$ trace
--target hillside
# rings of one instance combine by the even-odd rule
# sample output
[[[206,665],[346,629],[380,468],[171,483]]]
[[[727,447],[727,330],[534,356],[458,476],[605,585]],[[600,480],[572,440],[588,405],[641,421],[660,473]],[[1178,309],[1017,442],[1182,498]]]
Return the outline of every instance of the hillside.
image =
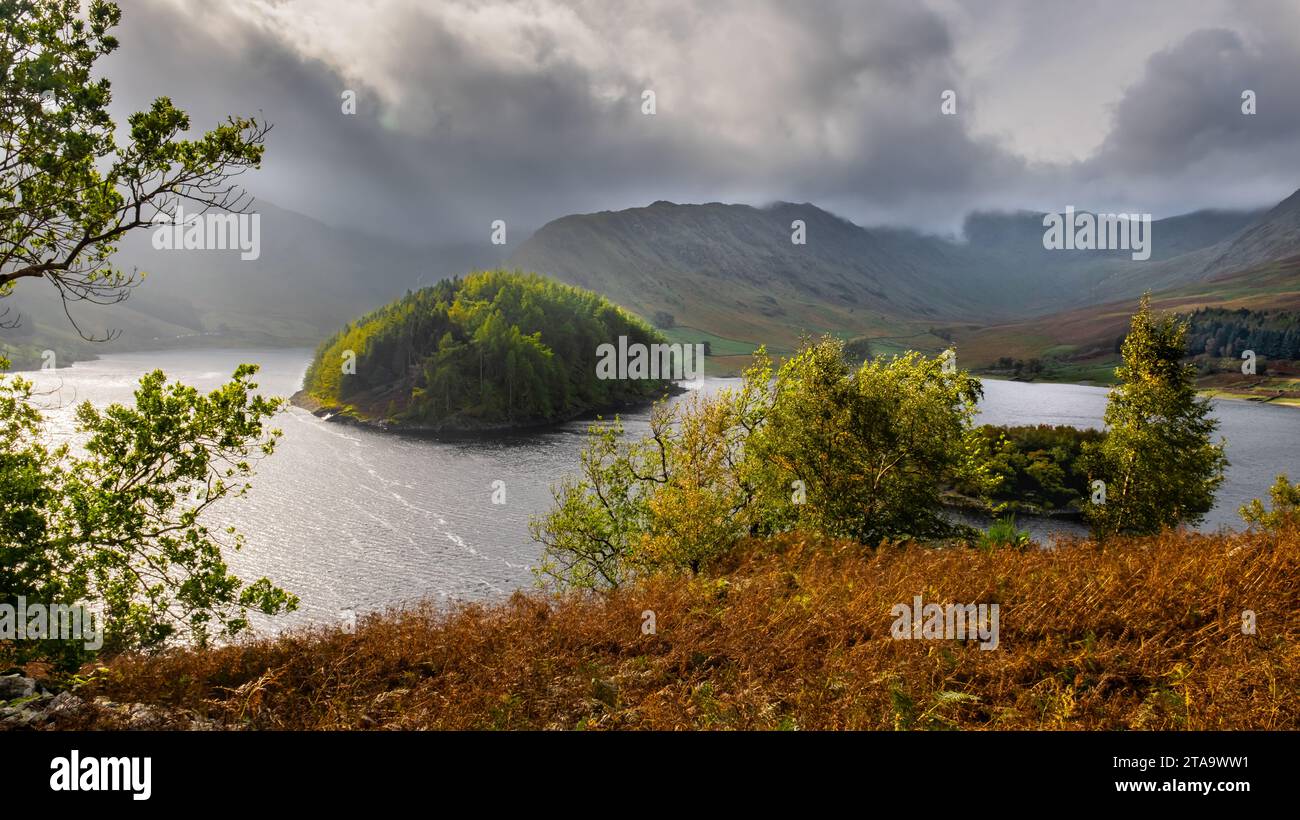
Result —
[[[969,304],[951,287],[935,286],[936,271],[952,277],[958,255],[953,246],[906,231],[862,228],[811,205],[776,204],[765,208],[725,204],[681,205],[661,201],[644,208],[565,217],[547,224],[517,249],[508,263],[599,292],[643,316],[670,313],[679,326],[729,339],[786,349],[796,344],[801,332],[831,329],[850,336],[879,330],[890,335],[917,333],[933,323],[973,317],[997,306],[987,303]],[[791,243],[791,223],[797,219],[806,222],[807,244]]]
[[[660,378],[599,378],[597,366],[601,344],[617,345],[624,336],[627,348],[663,340],[649,326],[595,294],[531,275],[496,271],[476,273],[415,291],[348,324],[321,344],[304,378],[304,389],[294,400],[315,411],[386,426],[442,432],[474,431],[546,424],[653,399],[664,394],[670,381]]]
[[[1282,532],[1204,535],[1171,531],[1157,537],[1059,543],[1053,550],[888,548],[865,554],[860,544],[794,536],[751,544],[714,578],[658,576],[598,597],[519,592],[506,602],[445,610],[435,606],[371,614],[351,632],[336,626],[205,650],[189,649],[112,659],[57,717],[58,728],[409,729],[750,729],[1259,730],[1300,728],[1300,658],[1294,648],[1300,635],[1300,534],[1292,527]],[[892,607],[919,595],[928,601],[996,603],[1000,607],[997,651],[981,651],[978,640],[894,640]],[[1243,600],[1258,615],[1258,634],[1243,634]],[[655,615],[653,634],[643,631],[647,610]]]
[[[954,331],[1017,321],[1206,279],[1249,255],[1239,247],[1253,247],[1254,257],[1286,252],[1294,232],[1260,226],[1278,223],[1282,206],[1267,212],[1203,211],[1154,221],[1151,260],[1134,261],[1128,251],[1054,251],[1043,249],[1042,213],[974,213],[965,222],[965,241],[953,241],[904,229],[861,227],[809,204],[778,203],[764,208],[716,203],[690,206],[658,201],[649,207],[564,217],[547,224],[516,250],[509,262],[601,293],[642,316],[671,315],[683,339],[693,334],[740,354],[761,343],[780,352],[793,346],[802,334],[829,331],[842,337],[872,340],[871,349],[941,349]],[[791,243],[791,223],[798,218],[807,225],[807,245]]]
[[[984,370],[1003,356],[1015,359],[1054,359],[1060,363],[1054,375],[1055,379],[1108,381],[1118,357],[1117,342],[1124,335],[1136,299],[1129,298],[1091,305],[1022,321],[979,328],[959,328],[953,337],[965,365]],[[1188,314],[1203,308],[1217,307],[1258,311],[1300,311],[1300,255],[1245,270],[1225,274],[1153,293],[1152,307],[1158,310]],[[1295,391],[1294,377],[1286,377],[1284,368],[1281,381],[1261,378],[1245,380],[1252,387],[1265,388],[1270,395]],[[1221,379],[1206,380],[1205,387],[1225,387]]]
[[[1261,266],[1271,262],[1300,254],[1300,191],[1297,191],[1227,241],[1219,243],[1212,250],[1200,275],[1212,275],[1220,272],[1244,270]]]

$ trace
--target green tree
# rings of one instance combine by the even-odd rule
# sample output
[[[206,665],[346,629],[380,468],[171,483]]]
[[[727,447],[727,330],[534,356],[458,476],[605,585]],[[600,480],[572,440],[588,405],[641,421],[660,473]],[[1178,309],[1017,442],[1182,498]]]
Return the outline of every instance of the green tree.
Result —
[[[1266,509],[1261,499],[1255,499],[1240,508],[1240,515],[1247,524],[1259,526],[1267,530],[1277,530],[1300,521],[1300,483],[1291,484],[1287,475],[1279,474],[1270,489],[1271,510]]]
[[[708,399],[696,393],[679,402],[660,400],[652,410],[649,433],[638,441],[622,442],[622,422],[592,424],[582,457],[579,478],[567,478],[553,490],[556,505],[549,513],[529,522],[534,539],[545,545],[538,576],[566,587],[587,588],[615,587],[641,574],[680,570],[700,573],[758,526],[755,491],[744,455],[744,442],[765,413],[770,365],[761,349],[740,388],[724,388]]]
[[[611,424],[597,423],[590,426],[587,442],[580,456],[579,478],[566,477],[552,490],[555,504],[545,516],[530,519],[530,531],[534,539],[543,545],[543,554],[536,571],[539,579],[552,581],[567,587],[586,589],[617,587],[633,577],[636,571],[633,558],[634,545],[646,527],[648,515],[646,483],[655,479],[642,477],[638,470],[644,461],[641,448],[621,446],[620,439],[625,431],[620,420],[616,418]]]
[[[246,492],[253,458],[271,453],[279,433],[264,426],[281,403],[254,395],[253,365],[241,365],[228,384],[205,396],[154,371],[141,380],[133,406],[113,405],[100,410],[84,402],[76,411],[78,447],[43,445],[43,418],[32,397],[32,383],[18,377],[0,377],[0,599],[11,604],[21,595],[45,604],[87,602],[105,615],[106,648],[156,647],[183,633],[199,642],[246,629],[249,608],[272,614],[296,607],[296,599],[263,578],[247,585],[228,571],[224,550],[241,548],[242,536],[229,529],[223,536],[210,531],[200,518],[213,503]],[[118,146],[108,79],[95,78],[94,63],[118,47],[110,31],[121,19],[117,5],[102,0],[0,0],[0,143],[0,299],[9,296],[23,279],[45,279],[66,300],[121,301],[139,279],[114,268],[109,259],[122,235],[174,214],[179,204],[238,212],[249,200],[233,179],[260,164],[267,127],[251,119],[232,118],[195,140],[180,139],[190,119],[165,97],[128,118],[128,144]],[[13,651],[75,660],[57,641],[24,642]]]
[[[207,395],[181,383],[167,383],[159,370],[142,377],[132,406],[115,404],[99,410],[86,401],[75,409],[81,447],[75,452],[65,445],[53,450],[40,443],[42,418],[31,399],[32,383],[17,377],[0,378],[0,486],[7,500],[0,518],[0,599],[11,603],[20,595],[44,602],[90,602],[103,605],[107,649],[160,646],[178,634],[203,644],[215,635],[234,635],[246,629],[249,608],[271,615],[295,608],[298,600],[263,578],[247,585],[228,571],[224,550],[241,548],[244,537],[232,528],[215,534],[202,521],[203,514],[222,499],[246,494],[254,460],[272,453],[280,432],[265,425],[282,402],[255,394],[254,365],[240,365],[230,382]]]
[[[1211,508],[1227,464],[1223,443],[1211,441],[1218,422],[1212,418],[1210,400],[1196,396],[1194,365],[1183,362],[1187,323],[1172,315],[1153,316],[1145,294],[1122,347],[1123,363],[1115,370],[1119,384],[1111,391],[1104,418],[1108,432],[1102,441],[1085,445],[1085,462],[1090,479],[1105,482],[1104,503],[1088,503],[1084,510],[1097,537],[1115,533],[1154,534],[1166,527],[1198,523]]]
[[[533,536],[545,546],[540,576],[570,587],[616,586],[637,575],[665,571],[705,572],[746,536],[798,529],[858,539],[873,546],[887,540],[947,536],[955,531],[940,515],[940,487],[959,478],[981,488],[989,481],[983,439],[971,426],[980,389],[977,379],[917,354],[870,362],[855,371],[846,365],[841,343],[830,338],[804,346],[772,376],[772,364],[761,348],[739,387],[656,406],[646,437],[621,443],[622,425],[593,425],[578,479],[567,479],[554,490],[555,507],[532,523]]]
[[[108,108],[111,98],[109,80],[94,77],[94,62],[118,48],[110,30],[119,23],[121,10],[111,2],[92,0],[82,15],[80,0],[0,0],[0,76],[3,80],[0,114],[3,154],[0,160],[0,298],[9,295],[20,280],[44,278],[66,300],[121,301],[138,281],[136,274],[115,269],[110,260],[118,239],[131,230],[150,225],[163,214],[171,219],[178,204],[240,212],[249,201],[232,180],[244,171],[260,165],[267,126],[253,119],[234,117],[194,141],[179,138],[190,126],[189,117],[164,96],[155,100],[149,110],[129,116],[129,143],[119,147]]]
[[[32,383],[18,378],[0,377],[0,498],[3,502],[0,506],[0,602],[13,603],[9,599],[23,593],[42,600],[63,599],[58,573],[52,570],[65,561],[67,556],[57,555],[49,533],[49,514],[58,501],[58,488],[62,482],[61,462],[66,458],[66,446],[52,451],[38,440],[42,427],[41,415],[31,400]]]
[[[914,352],[890,359],[870,359],[854,371],[846,364],[842,342],[828,338],[802,349],[779,369],[767,417],[749,442],[750,456],[761,464],[763,502],[771,511],[770,520],[789,519],[781,524],[859,540],[873,546],[884,540],[939,537],[954,532],[941,514],[941,487],[958,481],[983,486],[988,480],[983,439],[971,428],[982,386],[965,371],[946,368],[942,358],[930,359]],[[802,503],[790,504],[794,492],[802,493]]]
[[[481,271],[413,292],[354,321],[321,344],[305,376],[304,389],[323,404],[362,418],[377,416],[392,404],[394,422],[416,426],[471,429],[487,424],[545,424],[624,404],[650,401],[662,395],[669,382],[661,378],[602,379],[597,369],[599,347],[625,337],[631,345],[664,342],[661,336],[642,321],[595,294],[534,275],[503,271]],[[342,373],[340,366],[348,352],[355,356],[355,372]]]

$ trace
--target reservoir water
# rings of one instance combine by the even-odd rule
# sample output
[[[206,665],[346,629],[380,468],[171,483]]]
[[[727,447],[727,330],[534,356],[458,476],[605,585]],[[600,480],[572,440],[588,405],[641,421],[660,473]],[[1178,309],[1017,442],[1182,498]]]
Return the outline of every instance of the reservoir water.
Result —
[[[541,548],[527,534],[528,519],[550,508],[552,484],[575,471],[588,422],[574,422],[543,432],[448,442],[384,433],[323,421],[302,410],[290,407],[276,422],[285,433],[274,455],[259,462],[247,497],[227,501],[212,511],[214,523],[235,525],[248,536],[245,549],[231,558],[232,568],[245,579],[265,575],[302,598],[300,611],[259,628],[336,620],[345,608],[360,613],[425,598],[448,601],[496,598],[535,583],[531,570]],[[86,399],[97,405],[129,401],[138,376],[153,369],[205,390],[220,386],[240,362],[255,362],[263,367],[257,379],[263,394],[288,396],[298,389],[311,354],[308,350],[248,349],[118,353],[56,371],[25,373],[42,392],[49,438],[60,441],[73,436],[72,405]],[[1238,401],[1217,401],[1215,407],[1232,466],[1202,530],[1241,526],[1236,509],[1251,498],[1264,496],[1275,475],[1284,471],[1300,481],[1300,409]],[[997,424],[1047,423],[1100,427],[1107,394],[1106,388],[986,380],[980,420]],[[646,430],[646,411],[624,417],[630,435]],[[505,481],[506,504],[492,504],[494,481]],[[708,379],[701,389],[713,391],[730,380]],[[1042,523],[1034,525],[1035,536],[1045,535]]]

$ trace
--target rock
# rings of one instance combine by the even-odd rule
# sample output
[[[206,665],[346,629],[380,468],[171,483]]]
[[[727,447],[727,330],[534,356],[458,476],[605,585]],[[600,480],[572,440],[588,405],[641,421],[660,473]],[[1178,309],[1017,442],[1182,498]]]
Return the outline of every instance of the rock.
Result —
[[[168,708],[139,703],[118,703],[101,696],[94,699],[93,704],[98,711],[101,728],[110,728],[116,730],[167,730],[216,731],[225,728],[215,720],[201,717],[191,710]]]
[[[127,728],[132,729],[161,729],[167,725],[168,717],[164,712],[152,706],[137,703],[130,706],[127,712]]]
[[[12,706],[0,708],[0,729],[8,730],[25,729],[33,728],[44,723],[46,719],[45,709],[53,699],[49,694],[43,694],[18,706]]]
[[[23,730],[61,728],[65,721],[72,721],[74,726],[118,730],[146,730],[177,729],[199,731],[216,731],[228,728],[217,721],[202,717],[189,709],[175,709],[140,703],[119,703],[101,696],[88,701],[67,690],[56,695],[37,691],[32,699],[20,704],[9,706],[0,705],[0,730]]]
[[[30,710],[26,710],[18,708],[0,708],[0,730],[15,730],[27,728],[36,714]]]
[[[35,693],[35,679],[18,675],[7,675],[0,678],[0,701],[6,701],[29,697]]]
[[[85,707],[85,701],[68,691],[64,691],[53,697],[45,711],[46,718],[51,720],[70,715]]]

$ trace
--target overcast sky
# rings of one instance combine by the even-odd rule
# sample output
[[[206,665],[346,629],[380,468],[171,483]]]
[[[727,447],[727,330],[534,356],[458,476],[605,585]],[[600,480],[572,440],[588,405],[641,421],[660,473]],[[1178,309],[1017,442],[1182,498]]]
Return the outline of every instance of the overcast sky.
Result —
[[[1205,0],[1056,2],[1052,0],[931,0],[834,2],[541,0],[122,0],[121,49],[101,64],[113,84],[118,120],[168,94],[204,128],[230,113],[259,114],[274,123],[263,170],[246,180],[254,196],[335,224],[425,240],[481,238],[494,218],[527,229],[566,214],[644,205],[653,201],[814,202],[862,224],[898,224],[951,233],[970,209],[1062,209],[1066,206],[1170,215],[1204,207],[1250,207],[1274,203],[1300,187],[1300,4],[1290,0]],[[343,115],[341,95],[348,88],[357,94],[357,115]],[[1240,113],[1245,88],[1257,92],[1257,115]],[[956,91],[956,116],[941,114],[941,94]],[[656,93],[657,114],[642,114],[642,91]]]

